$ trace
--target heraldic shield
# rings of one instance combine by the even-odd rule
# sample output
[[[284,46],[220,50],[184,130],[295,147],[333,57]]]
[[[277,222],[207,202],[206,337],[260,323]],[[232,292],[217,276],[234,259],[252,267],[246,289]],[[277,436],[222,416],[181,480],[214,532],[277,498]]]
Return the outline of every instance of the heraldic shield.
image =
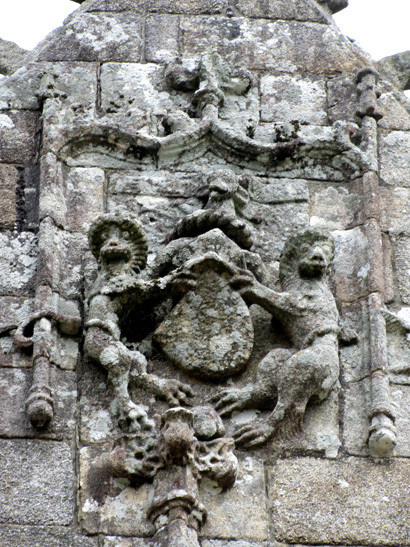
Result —
[[[219,230],[215,229],[200,236],[189,244],[183,249],[184,258],[191,257],[185,264],[193,273],[195,280],[194,288],[185,294],[160,325],[154,333],[154,338],[166,356],[183,371],[200,379],[219,380],[235,375],[244,369],[252,353],[254,338],[254,329],[249,309],[240,295],[231,287],[230,280],[233,273],[244,260],[243,251]]]

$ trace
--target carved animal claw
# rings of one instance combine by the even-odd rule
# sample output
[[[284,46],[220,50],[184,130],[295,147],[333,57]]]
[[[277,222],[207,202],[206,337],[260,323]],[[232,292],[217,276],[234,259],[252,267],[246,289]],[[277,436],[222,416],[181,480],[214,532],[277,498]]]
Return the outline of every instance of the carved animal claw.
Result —
[[[233,435],[236,445],[241,446],[245,448],[250,448],[264,443],[271,437],[273,433],[272,429],[269,425],[265,424],[256,425],[252,424],[246,424],[235,431]]]
[[[226,416],[230,414],[234,411],[245,409],[244,408],[248,398],[241,390],[228,389],[220,392],[210,398],[210,400],[214,405],[215,408],[221,416]]]
[[[153,430],[155,427],[155,423],[149,419],[147,414],[143,408],[135,403],[129,402],[126,415],[126,420],[130,432],[136,432]]]
[[[156,386],[158,394],[165,399],[168,404],[173,407],[176,406],[180,406],[189,402],[189,398],[194,396],[195,394],[190,386],[179,381],[175,379],[157,379]]]

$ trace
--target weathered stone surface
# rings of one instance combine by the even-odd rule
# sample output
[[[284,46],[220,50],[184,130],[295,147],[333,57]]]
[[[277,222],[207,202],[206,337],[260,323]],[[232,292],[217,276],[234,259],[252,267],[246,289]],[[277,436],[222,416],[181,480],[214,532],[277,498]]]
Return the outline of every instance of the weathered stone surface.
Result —
[[[240,460],[237,479],[233,488],[223,493],[211,480],[203,479],[200,492],[202,500],[208,510],[208,519],[202,531],[202,536],[210,538],[214,537],[255,541],[265,541],[268,536],[268,515],[265,498],[265,478],[262,460],[249,456]],[[238,519],[234,516],[242,514],[248,515],[246,519]]]
[[[327,108],[325,84],[323,79],[296,78],[288,75],[275,76],[270,75],[261,77],[261,122],[288,122],[296,120],[302,124],[310,123],[316,125],[324,125],[327,121]]]
[[[252,200],[260,203],[272,205],[287,203],[293,203],[308,202],[309,198],[309,190],[307,182],[301,179],[276,179],[272,177],[267,178],[257,177],[251,177],[249,188],[249,192]]]
[[[67,209],[65,199],[66,189],[64,185],[63,165],[58,161],[56,156],[52,153],[46,153],[42,155],[41,168],[41,185],[39,199],[39,214],[41,218],[48,217],[54,220],[57,225],[64,226],[66,222],[66,217]]]
[[[349,4],[349,0],[318,0],[318,2],[324,6],[333,14],[338,12],[346,8]]]
[[[199,14],[215,14],[224,13],[228,5],[228,0],[150,0],[147,5],[149,11],[156,11],[166,13]]]
[[[179,17],[170,15],[156,15],[147,17],[145,31],[145,58],[147,62],[172,62],[179,54]]]
[[[303,449],[309,452],[323,452],[327,458],[337,458],[341,444],[339,426],[339,390],[335,388],[331,393],[327,399],[318,405],[314,404],[308,405],[302,427],[302,432],[297,438],[290,441],[283,441],[282,447],[287,449],[292,448]],[[273,445],[277,444],[273,441]]]
[[[327,23],[328,21],[324,14],[313,2],[302,0],[282,0],[278,1],[272,0],[265,1],[261,0],[239,0],[236,5],[240,12],[246,17],[275,19],[284,20],[290,20],[311,21],[321,23]]]
[[[128,537],[110,536],[106,536],[102,538],[102,542],[101,547],[152,547],[152,541],[148,539],[132,538]]]
[[[109,196],[107,202],[107,209],[111,212],[130,212],[135,214],[141,221],[144,225],[149,246],[152,250],[156,246],[163,246],[178,220],[187,214],[189,214],[201,207],[201,203],[198,198],[182,199],[171,199],[169,198],[149,195],[129,195],[125,196],[118,194]]]
[[[64,527],[49,526],[45,527],[39,526],[23,526],[12,525],[8,526],[0,526],[0,532],[2,540],[2,547],[29,547],[98,547],[98,538],[94,537],[87,537],[73,531]]]
[[[371,387],[369,378],[366,378],[360,381],[347,384],[344,391],[344,416],[343,441],[344,447],[348,454],[356,456],[369,456],[368,440],[370,423],[369,418],[371,403]]]
[[[31,292],[33,288],[34,278],[36,269],[37,247],[37,236],[29,232],[23,232],[19,234],[8,232],[4,232],[0,234],[0,289],[4,295],[26,294]]]
[[[226,93],[223,106],[220,108],[219,115],[220,119],[224,122],[227,127],[240,132],[248,136],[253,136],[255,129],[259,122],[261,105],[258,87],[253,87],[245,95],[239,95]]]
[[[20,176],[20,171],[15,166],[0,164],[0,225],[4,228],[8,228],[13,227],[17,220],[17,193]]]
[[[344,418],[344,446],[349,454],[357,456],[369,456],[369,450],[367,445],[369,432],[369,416],[371,404],[371,388],[370,379],[366,378],[359,382],[348,384],[345,389]],[[405,362],[401,361],[401,373],[398,358],[408,358],[409,348],[400,350],[395,343],[393,347],[391,338],[389,335],[389,367],[395,368],[395,372],[389,374],[391,380],[390,387],[390,398],[395,421],[397,444],[394,450],[394,457],[409,457],[410,453],[410,422],[407,409],[410,401],[410,381]]]
[[[380,59],[376,64],[377,69],[383,77],[396,86],[400,90],[404,90],[409,89],[410,81],[410,51],[403,51],[403,52]]]
[[[0,80],[0,110],[15,109],[36,110],[40,108],[38,100],[36,96],[36,90],[38,89],[41,75],[41,71],[26,67],[22,67],[8,78],[4,78]]]
[[[341,305],[341,316],[340,323],[342,328],[351,330],[359,335],[359,342],[346,345],[342,342],[339,346],[340,358],[341,362],[342,378],[348,383],[358,381],[370,374],[370,370],[369,313],[366,299],[358,302]]]
[[[98,64],[87,62],[45,62],[43,63],[36,63],[35,68],[39,72],[39,76],[40,83],[37,95],[42,98],[57,98],[61,100],[64,105],[70,105],[70,108],[77,111],[85,105],[94,104],[96,100],[97,88],[97,76]]]
[[[162,84],[164,69],[152,63],[143,64],[113,63],[107,63],[102,66],[101,73],[101,108],[108,113],[118,112],[127,118],[131,117],[131,121],[140,129],[151,124],[151,116],[164,116],[174,104],[168,92],[157,90]]]
[[[397,429],[397,445],[394,451],[394,455],[397,456],[409,457],[410,453],[410,421],[407,409],[410,402],[410,389],[409,385],[398,385],[390,383],[390,395],[392,410],[395,416],[395,425]]]
[[[66,176],[65,185],[66,192],[65,201],[67,211],[66,218],[66,229],[73,231],[86,233],[95,217],[99,214],[103,212],[104,202],[105,176],[104,170],[97,168],[72,168]]]
[[[27,319],[32,314],[33,300],[22,297],[5,296],[0,298],[0,328],[6,329],[6,327],[10,327],[11,331],[4,330],[0,340],[0,366],[8,367],[29,368],[32,364],[32,358],[23,351],[17,349],[13,344],[13,336],[15,332],[15,328],[23,321]]]
[[[94,167],[88,168],[67,169],[63,163],[52,152],[43,154],[41,166],[41,183],[39,203],[40,217],[50,217],[59,225],[64,226],[72,231],[85,233],[94,217],[102,211],[103,194],[105,190],[105,175],[103,170],[95,166],[99,165],[98,159],[91,163]],[[54,135],[48,135],[51,141]]]
[[[405,304],[410,304],[410,278],[408,274],[408,266],[410,258],[410,238],[405,235],[401,236],[392,236],[393,252],[396,268],[396,273],[399,291],[401,299]]]
[[[183,297],[177,305],[165,319],[155,333],[155,339],[169,359],[186,372],[200,378],[221,379],[231,376],[242,370],[250,357],[253,347],[253,327],[248,307],[240,296],[228,286],[224,278],[213,272],[204,272],[197,284],[196,288]]]
[[[381,218],[381,226],[382,230],[390,233],[410,235],[410,187],[401,187],[395,184],[395,187],[381,187],[380,190],[382,213]]]
[[[387,88],[382,94],[378,102],[384,114],[383,118],[378,123],[379,127],[386,129],[397,130],[410,130],[410,114],[408,108],[408,99],[403,95],[392,89],[391,86],[384,86]]]
[[[51,442],[24,440],[0,440],[0,463],[2,471],[0,479],[0,500],[2,504],[2,511],[0,517],[0,523],[32,525],[55,525],[68,526],[73,522],[74,484],[74,471],[71,450],[68,444],[60,442]]]
[[[6,75],[10,75],[23,65],[27,57],[28,51],[21,48],[15,43],[7,40],[0,39],[0,74]]]
[[[34,162],[37,150],[38,138],[38,123],[39,115],[33,112],[29,112],[8,111],[6,115],[3,111],[0,115],[0,162],[11,163],[17,163],[23,165],[28,165]]]
[[[146,4],[144,1],[136,0],[96,0],[89,3],[89,4],[84,11],[91,12],[104,12],[106,11],[111,12],[132,11],[136,13],[141,13],[145,10]]]
[[[56,227],[51,219],[47,218],[41,223],[40,230],[40,237],[39,260],[40,264],[39,279],[43,284],[47,284],[54,290],[63,296],[68,299],[77,299],[81,293],[82,275],[82,266],[83,254],[87,247],[87,241],[85,235],[68,232]]]
[[[271,468],[271,497],[275,527],[275,536],[278,541],[295,543],[302,542],[312,544],[321,543],[353,545],[396,545],[407,541],[408,528],[407,519],[403,512],[403,508],[407,507],[407,478],[409,470],[408,460],[397,460],[376,465],[370,460],[350,458],[344,461],[331,461],[308,458],[299,459],[281,460]],[[343,515],[343,518],[335,518],[335,515]]]
[[[82,368],[81,379],[79,383],[79,389],[81,394],[80,405],[80,423],[79,428],[81,441],[85,443],[97,443],[108,442],[114,439],[116,434],[115,423],[111,412],[112,394],[107,385],[107,376],[103,368],[95,363],[85,361]]]
[[[410,187],[410,170],[408,160],[410,153],[410,134],[402,131],[394,131],[392,132],[381,132],[380,139],[380,175],[383,182],[388,185],[403,187]]]
[[[137,488],[129,486],[129,481],[124,479],[115,479],[110,472],[108,455],[112,446],[106,445],[100,448],[83,448],[80,452],[80,516],[82,525],[87,532],[92,534],[101,533],[112,535],[141,536],[152,536],[154,531],[152,525],[145,516],[148,506],[150,486],[145,483]]]
[[[345,6],[347,0],[86,0],[81,8],[33,53],[34,63],[0,82],[0,188],[0,225],[0,287],[7,296],[0,299],[0,325],[17,325],[33,312],[29,296],[38,281],[84,306],[84,317],[94,321],[102,340],[124,348],[124,364],[88,350],[78,373],[79,411],[76,415],[76,372],[79,340],[62,335],[54,324],[51,335],[51,383],[55,393],[55,415],[48,429],[35,433],[27,421],[24,404],[32,376],[30,349],[13,348],[13,329],[0,336],[0,399],[3,403],[0,436],[14,439],[0,453],[5,509],[0,516],[2,540],[7,547],[98,547],[153,547],[153,527],[146,516],[155,491],[168,496],[173,479],[151,486],[114,478],[107,458],[115,440],[127,430],[128,421],[118,419],[118,395],[128,372],[130,409],[146,410],[158,426],[170,400],[159,401],[164,392],[143,388],[141,377],[187,384],[195,390],[193,406],[205,404],[222,387],[201,377],[192,379],[166,359],[151,336],[171,308],[168,287],[155,322],[139,294],[180,220],[198,210],[209,211],[208,172],[228,167],[242,185],[233,209],[254,238],[254,247],[268,268],[264,287],[278,289],[279,258],[288,235],[309,225],[335,231],[336,256],[331,280],[342,326],[355,330],[360,340],[350,346],[339,336],[340,378],[324,402],[303,408],[302,432],[267,440],[261,451],[242,453],[237,486],[224,492],[212,480],[202,480],[201,499],[209,513],[200,541],[202,547],[271,547],[276,544],[401,545],[408,543],[408,461],[395,459],[378,467],[368,460],[368,410],[371,406],[368,295],[373,241],[362,225],[378,211],[368,206],[369,194],[361,195],[362,155],[350,142],[359,143],[362,130],[331,123],[338,120],[358,122],[355,72],[371,62],[330,23],[330,12]],[[380,124],[382,228],[385,242],[392,237],[394,256],[385,253],[385,276],[391,276],[393,262],[397,277],[387,282],[392,311],[398,309],[401,299],[410,304],[408,191],[410,142],[406,132],[410,125],[406,102],[390,84],[382,83],[380,104],[386,112]],[[104,211],[134,212],[145,227],[150,245],[147,270],[131,280],[131,291],[117,279],[120,297],[104,296],[116,304],[90,313],[85,295],[99,293],[104,276],[97,281],[97,265],[84,236],[96,216]],[[398,441],[395,456],[410,457],[408,345],[403,327],[393,332],[389,326],[387,335],[391,402],[396,418]],[[255,348],[240,375],[226,379],[225,390],[241,389],[254,383],[259,364],[272,351],[298,348],[264,308],[251,306],[254,333],[246,332]],[[201,279],[220,294],[235,291],[236,302],[228,307],[215,298],[200,316],[194,302],[193,315],[208,324],[204,339],[217,328],[215,318],[227,314],[226,337],[244,336],[243,328],[231,328],[237,308],[245,309],[243,287],[230,286],[228,273],[223,282]],[[275,402],[276,392],[266,383],[260,386],[270,397],[223,420],[229,437],[246,425],[264,426]],[[187,67],[200,70],[203,111],[192,103],[198,78],[191,73],[191,89],[174,89],[165,76],[167,64],[180,56]],[[258,141],[283,144],[284,154],[267,167],[254,150],[263,150]],[[232,243],[217,237],[197,243],[203,254],[211,249],[232,260]],[[377,128],[374,122],[365,167],[377,170]],[[187,139],[179,129],[213,127],[207,136]],[[287,392],[300,381],[301,366],[293,376],[285,374]],[[308,316],[317,348],[316,328],[329,307],[318,317]],[[207,65],[209,53],[220,53],[222,62]],[[244,254],[236,267],[247,268],[253,259]],[[75,482],[73,460],[81,473],[80,493]],[[171,306],[183,306],[187,298],[178,293]],[[41,109],[41,149],[35,139]],[[301,142],[286,156],[289,140],[298,138]],[[37,225],[40,217],[39,260],[36,264]],[[180,345],[181,332],[174,324],[172,334]],[[329,360],[316,357],[310,363],[329,365]],[[113,312],[113,333],[104,321]],[[80,449],[72,439],[78,424]],[[78,535],[77,521],[91,537]],[[38,443],[18,439],[37,435]],[[331,340],[336,349],[336,319]],[[269,490],[273,511],[265,505]],[[73,441],[70,450],[60,439]],[[190,349],[192,333],[184,341]],[[271,484],[265,484],[271,466]],[[271,373],[278,363],[272,358]]]
[[[53,392],[54,410],[54,418],[45,429],[38,431],[33,428],[26,414],[25,403],[32,380],[32,372],[25,369],[9,368],[0,368],[0,393],[2,420],[0,424],[0,436],[9,438],[18,437],[36,437],[48,439],[71,439],[75,429],[75,416],[77,392],[76,387],[76,375],[71,372],[63,372],[55,367],[51,367],[50,374],[50,383]]]
[[[291,233],[308,225],[308,204],[303,202],[297,203],[297,202],[272,205],[257,204],[257,215],[255,220],[259,224],[258,237],[255,242],[252,250],[259,253],[264,261],[268,263],[278,260],[285,240]]]
[[[326,187],[310,184],[310,191],[311,197],[310,208],[311,216],[310,221],[311,225],[329,230],[343,230],[353,228],[362,222],[362,215],[363,211],[364,197],[354,193],[350,193],[348,189],[342,185],[338,186],[330,186]]]
[[[329,458],[333,458],[337,457],[341,443],[339,427],[339,390],[335,388],[326,400],[319,404],[308,404],[305,415],[303,419],[302,430],[296,435],[288,437],[284,436],[270,440],[267,444],[267,451],[271,454],[297,454],[302,450],[308,454],[316,454],[320,452]],[[230,434],[233,432],[235,427],[241,426],[252,422],[263,423],[262,420],[268,416],[264,413],[258,413],[254,410],[247,410],[240,412],[234,412],[228,425]]]
[[[119,13],[108,14],[100,13],[90,13],[74,17],[64,26],[57,29],[33,51],[34,59],[41,61],[123,61],[139,62],[142,51],[142,23],[140,15],[129,13],[125,14]]]
[[[295,23],[282,21],[262,23],[258,20],[249,20],[238,18],[198,18],[194,26],[189,18],[181,17],[181,26],[184,55],[198,55],[205,49],[216,52],[234,65],[246,64],[249,69],[273,69],[286,72],[306,72],[314,74],[326,73],[330,74],[340,72],[340,70],[351,71],[358,70],[367,60],[333,27],[311,23]]]
[[[271,542],[267,543],[251,542],[243,541],[209,540],[202,540],[202,547],[270,547],[273,545]]]
[[[337,297],[343,302],[352,302],[366,295],[367,285],[367,278],[370,267],[367,256],[367,240],[360,228],[356,228],[346,231],[336,231],[333,233],[335,240],[334,278]]]
[[[133,11],[139,13],[143,12],[145,9],[149,12],[192,14],[208,14],[223,13],[226,9],[228,5],[227,0],[151,0],[147,1],[135,0],[96,0],[86,7],[86,11],[111,11],[115,12],[120,11]]]
[[[354,78],[344,76],[331,78],[327,82],[327,95],[329,119],[332,123],[337,120],[347,120],[351,121],[356,120],[357,100],[357,92]]]
[[[114,171],[108,175],[108,192],[115,194],[143,195],[160,196],[170,198],[186,198],[195,197],[204,198],[207,192],[205,184],[201,175],[197,173],[174,172],[164,169],[159,170],[152,170],[136,171],[128,170]]]

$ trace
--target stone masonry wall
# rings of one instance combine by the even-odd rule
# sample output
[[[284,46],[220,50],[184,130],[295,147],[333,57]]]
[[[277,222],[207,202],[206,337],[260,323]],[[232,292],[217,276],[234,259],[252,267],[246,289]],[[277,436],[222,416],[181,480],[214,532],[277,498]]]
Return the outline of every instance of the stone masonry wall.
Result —
[[[209,197],[208,175],[226,168],[243,181],[243,197],[238,215],[253,235],[252,251],[260,256],[277,291],[280,255],[287,237],[310,226],[331,232],[336,247],[330,280],[342,327],[355,334],[339,341],[340,375],[329,396],[319,404],[308,404],[300,433],[275,437],[255,448],[235,448],[239,469],[234,487],[225,490],[206,477],[200,483],[200,497],[209,515],[198,536],[202,547],[264,547],[279,545],[409,546],[410,392],[408,333],[410,329],[410,107],[407,99],[391,83],[381,80],[361,91],[357,73],[373,61],[337,30],[327,3],[310,0],[87,0],[31,53],[25,66],[0,81],[0,463],[0,543],[5,547],[154,547],[154,526],[146,514],[153,497],[153,483],[113,476],[108,455],[122,432],[115,417],[114,391],[103,366],[90,358],[84,348],[84,325],[98,268],[86,235],[95,218],[102,213],[134,214],[142,224],[148,241],[148,272],[165,248],[178,221],[204,207]],[[191,405],[204,405],[219,388],[242,388],[252,383],[260,360],[272,349],[291,344],[267,311],[251,306],[255,345],[247,366],[237,376],[209,381],[175,367],[152,342],[143,317],[130,316],[121,338],[148,357],[149,372],[188,383],[196,392]],[[35,427],[28,416],[26,401],[36,380],[32,356],[47,357],[46,382],[51,388],[53,417],[44,427]],[[168,406],[161,398],[134,385],[131,397],[157,422]],[[228,437],[240,425],[267,418],[268,409],[250,408],[223,418]],[[213,110],[201,110],[192,95],[211,81],[223,98]],[[393,454],[370,452],[369,435],[386,427],[394,445]],[[179,85],[168,74],[176,63],[190,84]],[[68,327],[66,318],[81,317],[81,328]],[[366,100],[377,105],[377,112],[367,107]]]

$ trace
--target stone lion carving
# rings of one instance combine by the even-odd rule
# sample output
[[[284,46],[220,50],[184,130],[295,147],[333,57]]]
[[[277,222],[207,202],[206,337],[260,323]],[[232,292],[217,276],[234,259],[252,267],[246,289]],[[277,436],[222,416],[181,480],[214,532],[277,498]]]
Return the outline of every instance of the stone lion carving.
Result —
[[[288,434],[300,429],[306,406],[309,400],[321,401],[326,398],[337,380],[339,373],[338,342],[338,312],[334,298],[327,284],[327,272],[333,258],[334,250],[333,240],[320,230],[308,229],[290,237],[286,242],[280,260],[280,281],[284,292],[277,292],[257,281],[250,272],[244,271],[232,277],[231,284],[238,289],[248,305],[257,304],[269,312],[281,322],[293,346],[293,350],[275,349],[268,353],[258,365],[255,383],[242,389],[225,389],[214,396],[212,400],[221,415],[228,415],[234,411],[253,408],[264,409],[271,407],[276,403],[272,412],[263,424],[249,423],[237,429],[234,434],[237,444],[249,447],[262,444],[277,433],[279,429]]]
[[[145,268],[147,256],[147,243],[141,224],[130,214],[106,214],[96,218],[89,231],[89,242],[91,250],[98,261],[99,273],[90,293],[85,346],[88,355],[105,367],[108,372],[108,379],[112,383],[119,410],[120,417],[128,422],[131,430],[149,425],[145,410],[131,400],[128,390],[131,370],[134,383],[166,399],[170,406],[180,406],[193,393],[190,387],[176,380],[162,379],[147,372],[147,360],[141,352],[130,350],[121,340],[121,327],[127,315],[137,303],[145,302],[172,291],[179,273],[153,280],[145,280],[137,274]]]

